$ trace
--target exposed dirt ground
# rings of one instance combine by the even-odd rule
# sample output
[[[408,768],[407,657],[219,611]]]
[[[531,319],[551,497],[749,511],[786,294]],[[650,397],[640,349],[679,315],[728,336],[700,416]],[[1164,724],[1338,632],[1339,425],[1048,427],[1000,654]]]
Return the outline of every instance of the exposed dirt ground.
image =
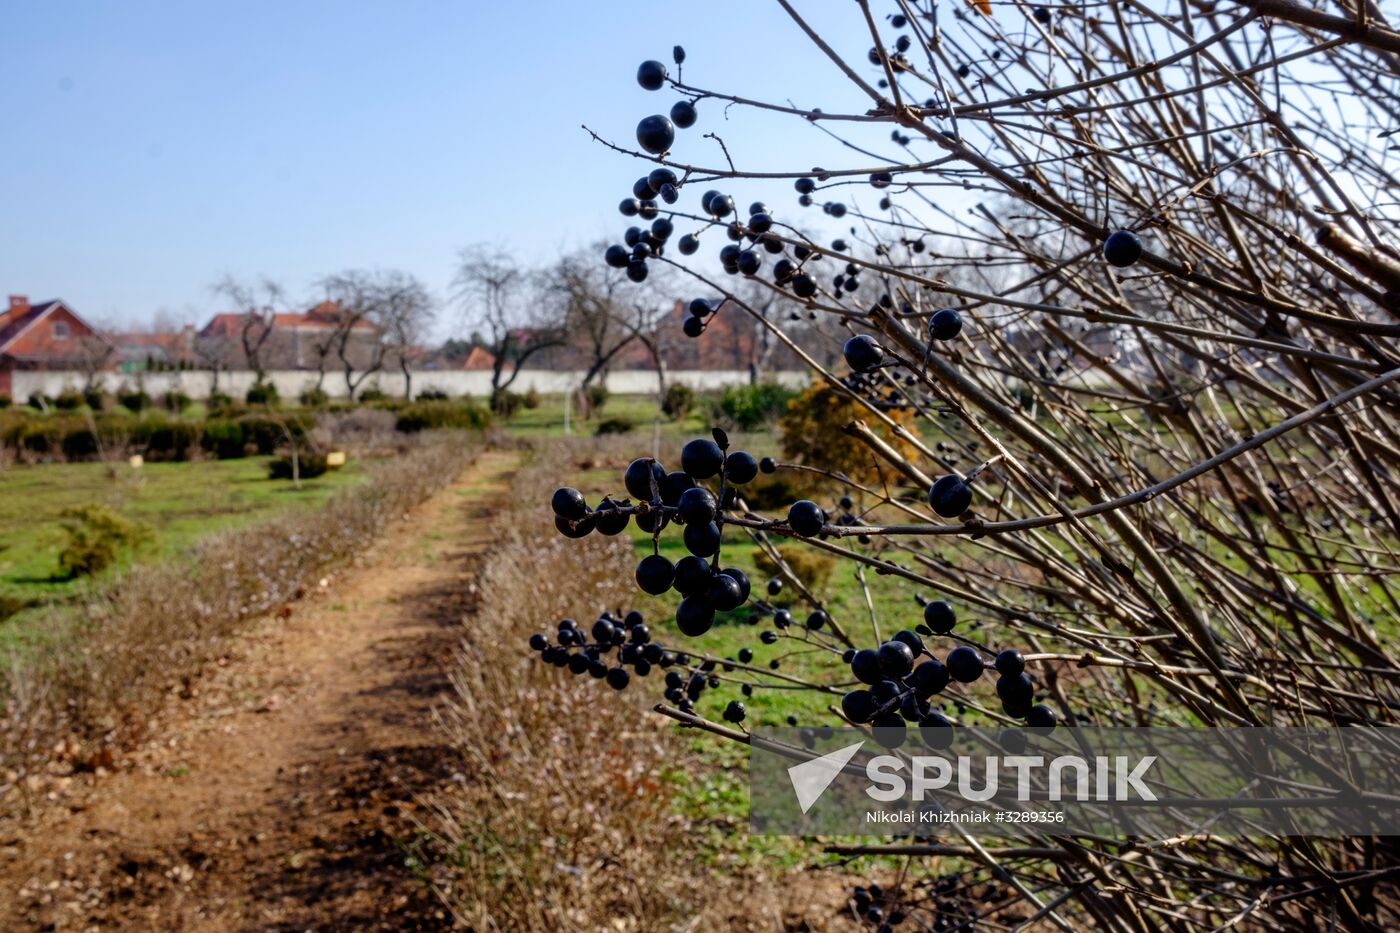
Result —
[[[390,530],[358,565],[238,640],[216,666],[160,715],[162,743],[141,749],[113,772],[62,779],[33,817],[0,821],[0,929],[276,930],[446,928],[451,920],[407,863],[416,798],[454,779],[456,762],[435,731],[430,711],[450,690],[447,678],[461,620],[474,603],[473,563],[491,541],[487,515],[503,495],[517,461],[511,452],[487,452],[469,471]]]

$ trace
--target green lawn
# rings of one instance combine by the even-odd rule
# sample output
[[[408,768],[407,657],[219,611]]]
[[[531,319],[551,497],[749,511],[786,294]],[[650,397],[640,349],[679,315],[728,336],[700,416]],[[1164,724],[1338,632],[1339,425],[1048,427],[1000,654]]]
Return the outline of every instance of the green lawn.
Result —
[[[633,435],[650,438],[660,411],[654,396],[616,395],[608,398],[601,412],[588,420],[580,419],[576,404],[570,408],[570,434],[577,436],[593,436],[599,423],[611,419],[627,419],[634,424]],[[537,408],[521,408],[509,419],[500,424],[514,434],[527,437],[564,436],[565,398],[562,394],[541,395]],[[705,404],[702,398],[696,398],[696,408],[684,422],[677,423],[660,414],[660,423],[664,435],[678,435],[682,431],[698,432],[706,429],[707,422],[701,413]]]
[[[14,607],[63,599],[75,594],[90,581],[61,579],[58,558],[67,538],[59,519],[64,508],[99,503],[153,530],[153,542],[138,555],[124,554],[123,561],[165,559],[177,554],[205,533],[258,520],[288,509],[309,508],[324,502],[335,490],[361,481],[364,475],[361,465],[353,461],[343,469],[303,483],[299,492],[289,482],[268,480],[268,457],[185,463],[151,463],[135,469],[126,464],[84,463],[18,466],[0,474],[0,599]]]

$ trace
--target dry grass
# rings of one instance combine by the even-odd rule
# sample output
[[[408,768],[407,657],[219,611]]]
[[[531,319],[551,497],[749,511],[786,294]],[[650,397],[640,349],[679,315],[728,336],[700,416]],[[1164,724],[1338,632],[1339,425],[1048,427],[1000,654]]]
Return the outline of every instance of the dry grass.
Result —
[[[539,504],[548,500],[552,473],[534,465],[517,476],[513,498],[516,508],[499,521],[500,539],[481,569],[479,608],[468,621],[455,681],[457,701],[441,715],[444,727],[463,760],[463,778],[453,793],[433,801],[436,817],[426,828],[438,838],[442,860],[434,872],[440,896],[469,929],[525,931],[592,930],[820,929],[841,896],[840,882],[825,875],[777,878],[768,874],[724,874],[697,862],[691,824],[673,805],[676,771],[696,766],[675,731],[637,709],[646,702],[640,690],[617,694],[600,682],[544,666],[524,645],[531,631],[551,631],[564,615],[589,623],[603,608],[626,609],[632,597],[633,550],[626,537],[565,540],[554,532]],[[581,446],[555,445],[536,458],[546,465],[579,459]]]
[[[319,510],[290,515],[205,538],[195,546],[191,559],[139,566],[96,593],[78,612],[53,613],[46,643],[13,650],[0,669],[0,797],[27,784],[26,777],[56,764],[80,769],[108,765],[117,754],[144,736],[151,712],[165,694],[189,683],[229,636],[249,620],[301,598],[330,568],[347,563],[388,523],[453,479],[473,458],[478,448],[459,436],[428,438],[401,456],[380,464],[367,482],[339,494]]]

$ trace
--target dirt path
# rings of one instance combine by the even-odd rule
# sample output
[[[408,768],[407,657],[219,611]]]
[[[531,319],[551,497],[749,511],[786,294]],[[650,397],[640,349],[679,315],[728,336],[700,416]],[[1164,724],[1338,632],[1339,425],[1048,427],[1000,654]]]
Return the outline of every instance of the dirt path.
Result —
[[[76,778],[36,822],[0,830],[0,929],[278,930],[446,928],[449,918],[408,866],[415,796],[453,779],[456,763],[432,727],[431,710],[448,692],[447,672],[457,640],[456,627],[473,602],[472,564],[491,539],[485,516],[500,499],[517,461],[513,454],[488,451],[469,471],[395,527],[373,548],[364,563],[237,643],[214,672],[174,705],[160,731],[166,742],[141,751],[134,765],[111,774]]]

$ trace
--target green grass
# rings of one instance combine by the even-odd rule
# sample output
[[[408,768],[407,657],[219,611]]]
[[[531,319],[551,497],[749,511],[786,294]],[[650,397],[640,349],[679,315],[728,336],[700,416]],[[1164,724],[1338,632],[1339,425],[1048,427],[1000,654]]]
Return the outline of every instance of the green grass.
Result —
[[[94,581],[60,578],[58,556],[67,539],[59,518],[66,507],[99,503],[148,526],[155,532],[152,544],[138,555],[125,554],[122,561],[170,559],[207,533],[251,522],[291,509],[311,508],[322,503],[336,490],[362,481],[363,467],[353,460],[345,468],[305,482],[298,491],[288,482],[267,479],[268,456],[242,459],[180,463],[151,463],[135,469],[125,464],[84,463],[19,466],[0,474],[0,596],[12,605],[60,601],[80,592]]]
[[[694,433],[708,430],[708,422],[699,411],[694,411],[682,422],[673,422],[660,412],[653,396],[616,395],[609,398],[600,412],[591,419],[580,419],[576,404],[570,411],[570,433],[575,436],[593,436],[600,421],[615,418],[628,418],[636,425],[632,436],[649,440],[658,417],[663,435],[674,436],[687,432]],[[522,407],[509,419],[500,422],[510,433],[525,437],[564,437],[564,396],[560,394],[541,395],[539,407],[532,409]],[[703,402],[697,400],[697,409],[703,408]]]

